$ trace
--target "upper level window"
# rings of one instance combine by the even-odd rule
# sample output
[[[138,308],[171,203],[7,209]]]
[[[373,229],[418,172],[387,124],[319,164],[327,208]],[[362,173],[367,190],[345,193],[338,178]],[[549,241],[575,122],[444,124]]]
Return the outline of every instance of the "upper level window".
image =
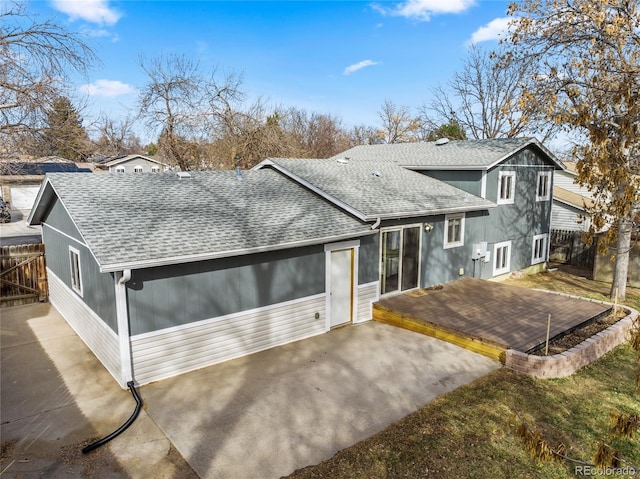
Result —
[[[134,172],[138,173],[143,172],[143,167],[141,166],[135,166],[134,168]]]
[[[515,184],[516,176],[515,171],[499,171],[498,189],[498,193],[497,204],[510,204],[514,203],[515,191]]]
[[[449,214],[445,216],[445,225],[444,248],[450,248],[464,245],[464,224],[465,216],[463,212],[458,214]]]
[[[125,171],[125,167],[123,166],[116,166],[115,170],[117,174],[118,173],[124,173]]]
[[[70,267],[71,283],[72,289],[82,296],[82,280],[81,275],[80,254],[78,250],[70,246],[69,251]]]
[[[151,172],[160,172],[160,168],[156,166],[152,166],[154,167],[151,167]]]
[[[538,175],[537,180],[536,201],[548,201],[550,197],[551,173],[552,172],[547,171],[543,172],[539,172]]]

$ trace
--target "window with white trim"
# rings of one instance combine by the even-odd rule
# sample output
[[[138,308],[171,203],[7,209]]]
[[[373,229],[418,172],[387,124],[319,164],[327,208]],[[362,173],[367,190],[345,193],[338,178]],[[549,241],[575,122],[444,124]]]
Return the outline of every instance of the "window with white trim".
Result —
[[[547,256],[548,234],[540,234],[533,237],[532,254],[531,265],[543,262],[547,260]]]
[[[494,255],[493,274],[494,276],[504,274],[510,272],[511,241],[505,241],[507,242],[496,243],[494,246]]]
[[[134,166],[134,171],[135,173],[139,173],[143,172],[143,167],[141,166]]]
[[[123,166],[116,166],[115,171],[117,173],[124,173],[125,171],[125,167]]]
[[[465,213],[459,213],[457,214],[447,214],[445,217],[444,240],[444,244],[443,249],[461,246],[464,244],[464,233]]]
[[[497,204],[513,204],[515,195],[515,187],[516,175],[515,171],[500,171],[498,181],[498,191]]]
[[[545,171],[543,172],[538,172],[537,182],[536,197],[536,201],[547,201],[550,199],[551,171]]]
[[[71,285],[72,289],[82,296],[82,285],[81,270],[80,255],[79,250],[70,246],[69,247],[70,271],[71,281]]]
[[[156,166],[152,166],[154,167],[151,167],[151,172],[157,173],[155,172],[160,172],[160,168]]]

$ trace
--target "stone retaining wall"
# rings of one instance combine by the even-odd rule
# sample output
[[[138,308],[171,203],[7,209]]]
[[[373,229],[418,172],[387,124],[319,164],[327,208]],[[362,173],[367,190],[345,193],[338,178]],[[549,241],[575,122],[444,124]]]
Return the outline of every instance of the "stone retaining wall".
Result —
[[[539,378],[558,378],[570,376],[579,369],[594,361],[629,339],[629,334],[638,318],[639,313],[635,309],[624,306],[620,307],[630,311],[628,315],[611,326],[563,353],[549,356],[543,356],[531,355],[510,349],[505,352],[505,366],[518,372]]]

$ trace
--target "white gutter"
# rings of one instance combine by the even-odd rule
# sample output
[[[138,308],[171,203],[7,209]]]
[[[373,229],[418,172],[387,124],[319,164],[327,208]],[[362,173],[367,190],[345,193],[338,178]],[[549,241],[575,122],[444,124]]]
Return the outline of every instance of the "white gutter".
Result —
[[[115,272],[115,296],[118,338],[120,358],[120,385],[123,389],[127,389],[127,383],[133,381],[133,372],[128,311],[127,300],[126,284],[131,278],[131,269]]]
[[[379,217],[378,217],[374,224],[371,225],[371,229],[374,230],[379,226],[381,222],[381,218]]]

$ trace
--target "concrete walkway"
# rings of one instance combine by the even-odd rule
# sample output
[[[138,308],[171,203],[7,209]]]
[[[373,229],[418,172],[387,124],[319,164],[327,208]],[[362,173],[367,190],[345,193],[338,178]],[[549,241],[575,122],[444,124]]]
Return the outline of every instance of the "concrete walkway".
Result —
[[[133,425],[109,444],[85,456],[80,451],[83,446],[113,431],[129,417],[135,405],[130,393],[121,389],[54,309],[48,303],[1,309],[1,435],[4,452],[0,461],[1,477],[67,477],[195,478],[224,478],[261,479],[286,475],[299,468],[316,463],[381,430],[435,398],[500,367],[499,363],[438,340],[374,322],[337,329],[327,334],[217,365],[139,388],[146,407]]]

